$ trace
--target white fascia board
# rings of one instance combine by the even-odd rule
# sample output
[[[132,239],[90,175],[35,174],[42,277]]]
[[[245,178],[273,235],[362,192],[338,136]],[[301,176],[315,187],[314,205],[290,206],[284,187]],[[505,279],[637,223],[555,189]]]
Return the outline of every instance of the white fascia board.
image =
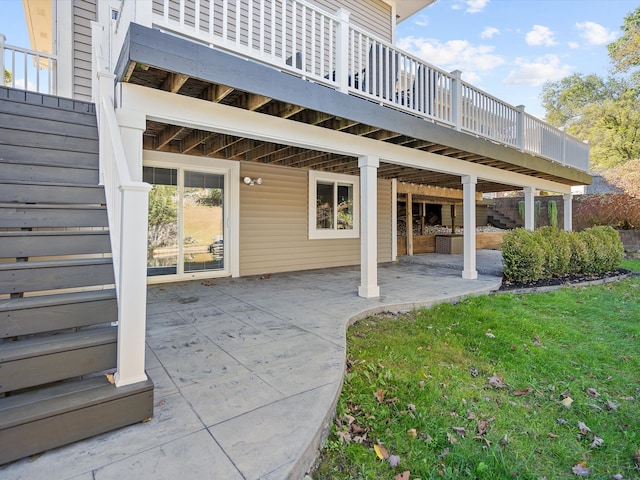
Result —
[[[127,83],[120,90],[122,107],[144,113],[148,119],[166,123],[304,148],[356,157],[371,156],[393,164],[459,176],[472,175],[482,179],[517,187],[529,187],[561,193],[570,193],[571,187],[567,185],[423,151],[306,124],[229,106]]]

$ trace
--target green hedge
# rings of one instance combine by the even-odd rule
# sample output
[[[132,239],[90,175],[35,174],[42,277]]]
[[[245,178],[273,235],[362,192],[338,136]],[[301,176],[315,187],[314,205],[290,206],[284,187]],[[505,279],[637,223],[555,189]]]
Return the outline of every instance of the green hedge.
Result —
[[[533,231],[517,229],[505,234],[503,239],[502,250],[505,280],[526,283],[546,278],[559,277],[574,273],[589,274],[599,274],[617,269],[623,258],[623,244],[614,228],[602,226],[586,229],[580,232],[568,232],[549,226]]]

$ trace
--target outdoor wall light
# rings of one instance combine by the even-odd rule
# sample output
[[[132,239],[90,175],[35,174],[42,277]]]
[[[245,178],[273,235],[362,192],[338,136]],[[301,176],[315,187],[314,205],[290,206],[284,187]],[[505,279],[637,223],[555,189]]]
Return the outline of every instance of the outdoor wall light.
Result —
[[[246,176],[243,180],[245,184],[251,186],[256,185],[254,184],[261,185],[262,183],[262,179],[261,177],[255,178],[256,179]]]

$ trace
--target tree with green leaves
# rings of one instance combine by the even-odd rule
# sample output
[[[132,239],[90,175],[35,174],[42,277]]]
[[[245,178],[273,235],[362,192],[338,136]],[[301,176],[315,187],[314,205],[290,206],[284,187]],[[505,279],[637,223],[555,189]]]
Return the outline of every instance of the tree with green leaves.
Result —
[[[564,128],[568,133],[590,142],[591,152],[591,169],[596,170],[607,169],[640,158],[640,77],[640,71],[624,76],[611,76],[605,79],[595,75],[574,74],[557,82],[547,82],[543,87],[541,96],[543,105],[546,110],[546,120],[557,127]],[[610,58],[615,72],[627,72],[640,65],[640,7],[625,17],[622,37],[609,45]]]
[[[620,72],[627,72],[632,69],[640,66],[640,6],[624,18],[624,22],[622,26],[622,36],[614,42],[608,45],[609,55],[613,64],[615,71]]]
[[[5,68],[4,71],[4,85],[6,86],[10,86],[12,82],[12,77],[13,79],[12,73]]]

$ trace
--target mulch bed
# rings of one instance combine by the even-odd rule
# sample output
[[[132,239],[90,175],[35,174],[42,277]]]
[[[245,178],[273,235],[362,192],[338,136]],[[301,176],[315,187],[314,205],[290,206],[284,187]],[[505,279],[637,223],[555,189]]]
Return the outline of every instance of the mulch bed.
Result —
[[[568,286],[577,286],[594,283],[605,283],[612,281],[620,280],[637,273],[624,269],[620,269],[613,271],[598,275],[574,274],[565,276],[539,280],[534,282],[526,283],[510,282],[503,278],[503,283],[499,290],[508,292],[519,291],[540,291],[551,290],[559,287]]]

